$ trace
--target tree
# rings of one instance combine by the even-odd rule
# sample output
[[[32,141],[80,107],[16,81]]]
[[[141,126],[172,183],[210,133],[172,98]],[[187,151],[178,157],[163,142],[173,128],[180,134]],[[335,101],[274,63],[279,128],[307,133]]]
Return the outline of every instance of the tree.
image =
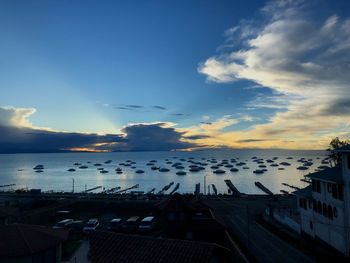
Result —
[[[337,137],[336,137],[332,139],[327,150],[328,152],[328,157],[330,161],[331,166],[339,166],[341,163],[341,156],[339,152],[337,152],[337,150],[344,146],[349,144],[350,142],[349,140],[346,140],[342,141]]]

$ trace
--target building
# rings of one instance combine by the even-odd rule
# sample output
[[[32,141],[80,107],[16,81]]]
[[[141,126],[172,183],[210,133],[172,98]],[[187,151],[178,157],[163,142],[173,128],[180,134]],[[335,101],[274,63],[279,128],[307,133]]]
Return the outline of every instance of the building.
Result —
[[[134,235],[119,234],[108,232],[99,231],[94,233],[90,236],[90,247],[91,263],[101,263],[118,262],[122,263],[133,262],[154,263],[159,262],[188,263],[197,262],[208,263],[215,262],[219,263],[234,262],[235,260],[231,251],[218,245],[209,243],[193,241],[151,237]]]
[[[309,174],[306,177],[310,179],[310,185],[303,189],[293,192],[297,196],[298,208],[300,213],[301,231],[314,238],[321,240],[346,255],[350,256],[350,166],[350,145],[339,149],[342,159],[342,163],[340,167],[333,167]]]
[[[0,262],[7,263],[17,262],[20,263],[31,263],[35,262],[46,263],[50,263],[61,262],[61,258],[62,242],[67,239],[68,233],[64,230],[57,230],[46,227],[34,225],[14,224],[0,227]]]

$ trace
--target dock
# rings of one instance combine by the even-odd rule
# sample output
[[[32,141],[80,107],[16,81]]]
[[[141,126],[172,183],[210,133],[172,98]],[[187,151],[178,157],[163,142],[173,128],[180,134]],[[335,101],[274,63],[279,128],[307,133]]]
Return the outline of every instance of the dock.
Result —
[[[101,186],[98,186],[91,188],[84,191],[84,193],[86,193],[99,189],[103,187]]]
[[[295,190],[300,190],[300,188],[293,185],[288,184],[286,183],[282,183],[282,185],[289,187]]]
[[[215,185],[213,184],[212,183],[212,188],[215,195],[217,195],[217,189]]]
[[[105,193],[110,194],[116,191],[121,189],[122,188],[118,186],[118,187],[111,188],[104,191],[102,192]]]
[[[197,195],[199,195],[200,191],[200,183],[197,183],[195,186],[195,190],[194,194]]]
[[[239,191],[234,185],[231,180],[227,179],[223,181],[225,182],[229,189],[232,193],[232,195],[236,196],[240,196],[242,194]]]
[[[139,187],[139,184],[135,184],[137,185],[134,185],[128,188],[117,191],[116,194],[120,194],[125,192],[129,190],[135,189]]]
[[[266,187],[260,182],[256,181],[255,184],[256,186],[264,192],[269,195],[273,195],[273,193]]]
[[[180,184],[178,183],[177,183],[174,188],[169,194],[170,195],[171,195],[176,192],[179,188]]]
[[[156,189],[157,188],[153,188],[149,191],[145,193],[147,194],[152,194]]]
[[[165,191],[169,190],[169,189],[174,183],[175,182],[170,182],[170,183],[164,186],[161,191],[158,192],[158,195],[164,194]]]

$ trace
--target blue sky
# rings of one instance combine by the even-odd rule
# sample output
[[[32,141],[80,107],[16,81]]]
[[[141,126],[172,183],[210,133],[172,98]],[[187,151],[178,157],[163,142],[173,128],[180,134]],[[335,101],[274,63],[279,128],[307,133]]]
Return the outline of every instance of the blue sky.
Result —
[[[324,75],[326,67],[335,67],[348,58],[339,59],[339,54],[333,54],[332,59],[322,60],[321,54],[334,47],[344,48],[349,40],[349,1],[234,1],[1,1],[0,6],[0,53],[1,89],[0,106],[5,111],[9,109],[28,109],[25,122],[33,128],[55,131],[91,133],[123,133],[122,129],[129,125],[162,123],[163,127],[172,127],[175,131],[186,135],[201,134],[211,138],[198,142],[203,146],[262,147],[283,147],[287,142],[298,141],[296,145],[286,144],[291,148],[297,148],[302,144],[312,147],[321,147],[334,135],[347,136],[347,122],[338,122],[326,127],[317,122],[312,124],[312,135],[299,132],[311,128],[297,118],[298,108],[311,107],[318,101],[327,108],[335,106],[325,104],[323,87],[331,82],[330,88],[344,93],[344,86],[337,76],[338,72],[335,68],[323,83],[315,82],[319,79],[317,74]],[[279,140],[279,144],[236,145],[229,142],[231,137],[232,141],[255,140],[262,142]],[[327,22],[331,22],[332,29],[333,38],[339,40],[323,39]],[[316,102],[302,97],[303,93],[320,94]],[[326,115],[319,109],[310,118],[315,119],[322,115],[326,124]],[[324,67],[318,71],[309,72],[311,65]],[[277,135],[270,131],[277,127],[285,132]],[[284,59],[294,63],[275,65]],[[325,42],[325,46],[314,45],[320,39]],[[291,45],[296,43],[296,52],[290,52]],[[276,64],[256,63],[263,59]],[[278,46],[275,53],[263,56]],[[304,40],[310,45],[306,48],[301,45]],[[280,119],[289,120],[289,124],[281,123]],[[334,97],[334,102],[343,97]],[[264,42],[260,39],[267,39],[271,42]],[[295,26],[286,26],[295,22]],[[243,136],[249,130],[248,137]],[[346,48],[339,53],[346,53]]]

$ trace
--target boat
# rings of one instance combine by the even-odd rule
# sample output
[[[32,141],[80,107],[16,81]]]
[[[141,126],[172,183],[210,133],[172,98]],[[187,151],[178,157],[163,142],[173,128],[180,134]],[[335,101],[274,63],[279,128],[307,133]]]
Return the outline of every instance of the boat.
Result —
[[[101,175],[102,174],[105,174],[109,172],[106,170],[100,170]]]
[[[104,162],[106,164],[110,164],[112,161],[113,160],[108,160]]]
[[[142,170],[136,170],[135,173],[140,174],[144,173],[144,171]]]
[[[159,170],[159,167],[155,166],[152,166],[151,169],[154,170]]]
[[[226,172],[224,170],[218,169],[216,170],[214,170],[213,173],[218,174],[223,174]]]
[[[309,169],[308,166],[300,166],[295,169],[301,170],[305,170]]]
[[[83,165],[78,168],[80,169],[87,169],[89,167],[85,165]]]
[[[186,172],[184,171],[180,171],[176,172],[176,175],[180,175],[181,176],[186,175]]]
[[[280,165],[286,166],[290,166],[291,164],[287,162],[281,162]]]
[[[263,174],[264,172],[264,171],[260,169],[257,169],[253,171],[253,173],[258,174]]]
[[[162,172],[166,172],[171,171],[167,168],[160,168],[159,171]]]
[[[238,172],[240,170],[236,168],[231,168],[230,171],[233,172]],[[243,166],[243,168],[244,168],[244,167]]]

